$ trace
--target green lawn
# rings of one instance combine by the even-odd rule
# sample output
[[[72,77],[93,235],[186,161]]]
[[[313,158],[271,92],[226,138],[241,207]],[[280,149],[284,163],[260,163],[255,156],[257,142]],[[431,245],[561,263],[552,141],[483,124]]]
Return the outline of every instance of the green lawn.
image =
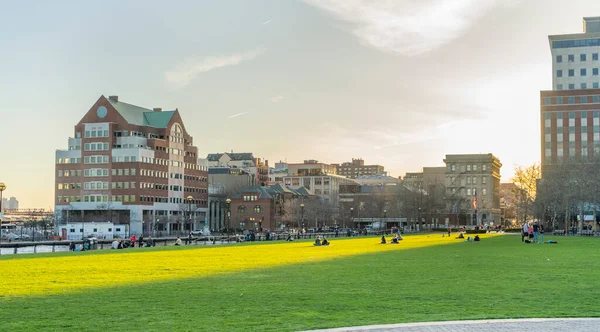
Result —
[[[390,251],[338,259],[332,261],[284,266],[231,274],[89,291],[85,293],[23,298],[0,298],[0,331],[56,330],[189,331],[205,330],[286,331],[347,326],[423,321],[531,317],[599,317],[600,313],[598,298],[600,294],[600,239],[588,238],[559,237],[557,245],[521,244],[519,236],[502,236],[475,243],[457,242],[453,244],[417,249]]]

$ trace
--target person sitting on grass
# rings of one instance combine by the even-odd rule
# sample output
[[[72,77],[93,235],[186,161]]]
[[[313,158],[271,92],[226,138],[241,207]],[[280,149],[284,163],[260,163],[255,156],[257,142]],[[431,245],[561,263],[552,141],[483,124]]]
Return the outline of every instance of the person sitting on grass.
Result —
[[[293,239],[291,234],[288,234],[288,236],[286,240],[287,241],[294,241],[294,239]]]
[[[399,244],[399,239],[398,234],[395,234],[393,238],[391,243],[394,244]]]
[[[182,240],[178,237],[174,245],[177,246],[181,246],[182,244]]]
[[[321,246],[321,243],[320,236],[317,236],[315,240],[314,246]]]
[[[386,239],[384,234],[381,239],[381,244],[386,244]]]
[[[330,245],[330,243],[324,236],[323,239],[321,243],[322,246],[326,246]]]
[[[464,239],[464,235],[463,232],[460,232],[457,238],[458,239]]]
[[[119,244],[120,244],[117,238],[116,237],[112,243],[111,249],[119,249]]]
[[[479,242],[480,240],[479,236],[477,235],[476,235],[473,240],[474,241]]]

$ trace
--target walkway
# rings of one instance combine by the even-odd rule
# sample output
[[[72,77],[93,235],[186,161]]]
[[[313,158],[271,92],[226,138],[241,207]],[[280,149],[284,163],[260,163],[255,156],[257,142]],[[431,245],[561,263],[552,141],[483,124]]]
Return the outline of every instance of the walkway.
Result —
[[[440,322],[409,323],[403,324],[381,325],[315,330],[320,331],[334,332],[351,331],[356,332],[360,331],[377,332],[501,332],[542,331],[546,332],[555,331],[583,332],[596,331],[600,329],[600,318],[570,318],[562,319],[534,318],[532,319],[513,319],[491,320],[454,321]]]

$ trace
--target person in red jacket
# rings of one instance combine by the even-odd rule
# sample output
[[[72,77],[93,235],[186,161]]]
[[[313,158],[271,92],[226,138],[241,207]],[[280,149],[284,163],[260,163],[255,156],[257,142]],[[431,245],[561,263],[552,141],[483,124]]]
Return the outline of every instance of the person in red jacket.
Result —
[[[134,246],[135,248],[136,238],[135,234],[133,234],[130,239],[132,249]]]

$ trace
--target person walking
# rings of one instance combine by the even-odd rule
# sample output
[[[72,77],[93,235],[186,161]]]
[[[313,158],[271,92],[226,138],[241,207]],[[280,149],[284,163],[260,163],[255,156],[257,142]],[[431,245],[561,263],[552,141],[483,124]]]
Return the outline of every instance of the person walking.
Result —
[[[144,246],[144,239],[143,234],[140,234],[140,235],[138,239],[138,247],[141,248]]]
[[[525,222],[522,227],[522,242],[524,243],[526,238],[528,237],[528,224]]]

